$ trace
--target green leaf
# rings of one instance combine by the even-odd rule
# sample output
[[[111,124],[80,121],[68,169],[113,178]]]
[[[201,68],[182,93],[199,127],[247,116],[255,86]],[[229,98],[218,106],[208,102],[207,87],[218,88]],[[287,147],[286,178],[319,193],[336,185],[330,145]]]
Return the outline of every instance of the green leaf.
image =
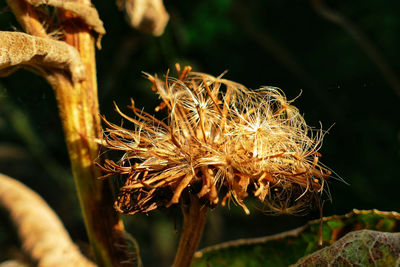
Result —
[[[314,220],[302,227],[276,235],[252,239],[243,239],[229,242],[203,249],[195,254],[195,257],[191,266],[195,267],[229,266],[233,267],[238,266],[287,266],[295,263],[301,258],[320,249],[318,245],[319,231],[320,220]],[[367,211],[354,210],[350,213],[345,215],[328,217],[323,218],[323,226],[322,230],[323,246],[329,246],[348,233],[356,230],[365,229],[387,232],[396,231],[400,226],[400,214],[395,212],[383,212],[375,210]],[[385,251],[382,255],[389,255]]]
[[[320,266],[398,266],[400,259],[400,233],[391,233],[367,230],[361,230],[349,233],[332,245],[318,251],[299,260],[293,267]]]

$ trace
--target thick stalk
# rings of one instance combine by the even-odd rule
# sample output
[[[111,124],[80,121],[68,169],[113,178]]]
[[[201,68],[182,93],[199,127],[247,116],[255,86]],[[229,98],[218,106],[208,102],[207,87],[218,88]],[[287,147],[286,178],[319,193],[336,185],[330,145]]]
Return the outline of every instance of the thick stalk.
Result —
[[[99,106],[98,106],[94,40],[89,31],[88,27],[76,16],[66,11],[59,10],[60,17],[63,21],[66,42],[78,49],[85,66],[86,76],[83,82],[72,83],[69,73],[56,70],[46,70],[45,75],[55,91],[68,149],[73,173],[78,195],[88,236],[98,266],[132,266],[133,264],[129,262],[128,247],[122,222],[118,214],[113,208],[113,194],[112,187],[109,181],[103,181],[96,179],[101,175],[99,170],[92,164],[99,155],[99,147],[95,140],[101,137],[101,128],[99,118]],[[8,0],[8,4],[27,33],[42,37],[47,37],[43,24],[38,18],[34,8],[22,0]],[[91,3],[86,0],[87,5]],[[81,0],[77,1],[86,2]]]
[[[125,244],[123,223],[113,208],[112,188],[109,181],[102,181],[97,179],[101,174],[98,168],[92,165],[99,155],[99,147],[95,140],[101,137],[101,128],[99,118],[99,110],[97,92],[94,39],[89,33],[89,29],[76,18],[72,13],[60,11],[64,26],[66,42],[78,49],[85,65],[86,79],[81,82],[72,84],[69,77],[59,72],[54,72],[47,77],[55,91],[68,149],[74,178],[88,236],[91,245],[97,262],[101,266],[129,266],[127,255],[128,251]]]
[[[207,209],[205,206],[200,204],[198,198],[192,196],[189,206],[182,206],[182,209],[184,217],[183,228],[182,233],[180,239],[178,250],[174,260],[173,267],[186,267],[190,266],[191,261],[201,239],[206,221]]]

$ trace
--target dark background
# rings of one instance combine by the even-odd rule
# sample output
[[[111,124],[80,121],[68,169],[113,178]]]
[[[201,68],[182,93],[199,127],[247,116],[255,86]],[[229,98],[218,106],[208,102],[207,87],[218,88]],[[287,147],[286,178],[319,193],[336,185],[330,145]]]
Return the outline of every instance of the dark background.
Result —
[[[103,49],[97,53],[99,91],[101,113],[114,122],[120,121],[113,109],[113,100],[125,111],[131,97],[135,99],[136,105],[151,113],[158,101],[140,71],[161,75],[177,62],[191,65],[195,71],[205,72],[216,76],[228,69],[226,77],[254,89],[267,84],[282,88],[290,100],[303,92],[294,104],[300,109],[309,125],[326,129],[333,125],[324,141],[321,160],[351,185],[334,180],[328,182],[333,201],[325,204],[324,215],[343,214],[354,209],[376,209],[388,211],[399,211],[400,118],[399,113],[400,86],[397,80],[400,69],[400,3],[394,0],[380,1],[369,0],[343,1],[328,1],[324,3],[340,17],[339,24],[329,21],[317,12],[310,1],[290,0],[246,1],[212,0],[206,1],[166,1],[166,8],[172,17],[162,37],[151,37],[130,28],[112,1],[94,1],[107,30],[102,42]],[[43,196],[59,215],[73,238],[83,250],[87,250],[87,241],[70,170],[68,157],[53,92],[42,78],[23,69],[0,81],[0,171],[20,180]],[[247,217],[240,207],[218,208],[211,212],[201,247],[233,239],[263,236],[291,229],[319,216],[317,210],[303,217],[283,216],[270,216],[264,213],[262,205],[249,199],[247,203],[252,213]],[[129,232],[138,240],[145,266],[170,265],[175,251],[178,235],[175,231],[181,224],[178,208],[125,218]],[[19,242],[6,211],[0,209],[0,261],[20,255]],[[0,27],[3,31],[20,27],[1,1]]]

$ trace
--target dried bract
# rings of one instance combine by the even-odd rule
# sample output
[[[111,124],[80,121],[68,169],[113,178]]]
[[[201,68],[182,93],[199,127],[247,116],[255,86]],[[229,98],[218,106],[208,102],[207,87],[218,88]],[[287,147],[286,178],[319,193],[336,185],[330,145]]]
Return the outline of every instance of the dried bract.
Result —
[[[224,206],[227,200],[232,200],[243,208],[245,212],[250,213],[243,201],[250,193],[266,204],[267,208],[276,213],[295,213],[308,206],[313,197],[323,191],[325,180],[331,173],[318,162],[323,132],[312,130],[306,123],[296,107],[292,106],[279,88],[266,87],[252,91],[237,83],[205,74],[192,72],[188,66],[182,72],[177,64],[178,79],[166,77],[164,81],[149,75],[148,79],[153,83],[153,88],[163,101],[155,110],[168,109],[168,121],[161,121],[135,107],[134,103],[129,107],[135,114],[134,118],[128,117],[117,108],[118,113],[128,121],[134,124],[134,128],[130,130],[111,123],[104,119],[106,125],[105,138],[106,147],[125,152],[118,162],[107,160],[101,168],[106,172],[106,176],[121,174],[127,177],[116,202],[116,208],[121,212],[132,214],[139,212],[147,212],[163,206],[167,207],[179,202],[184,193],[195,194],[202,200],[205,205],[213,207],[220,202],[220,194],[226,192],[221,202]]]

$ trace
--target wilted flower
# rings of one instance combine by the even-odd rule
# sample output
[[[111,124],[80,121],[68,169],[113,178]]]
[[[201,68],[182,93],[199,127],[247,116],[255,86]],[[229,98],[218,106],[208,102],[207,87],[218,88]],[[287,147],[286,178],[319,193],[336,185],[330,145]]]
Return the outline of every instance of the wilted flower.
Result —
[[[177,64],[178,78],[170,78],[167,73],[165,80],[161,80],[154,76],[147,75],[162,101],[155,111],[167,108],[168,118],[162,121],[135,107],[134,103],[129,107],[135,114],[134,118],[127,116],[116,107],[117,112],[134,126],[131,130],[108,122],[103,118],[107,127],[104,138],[107,147],[113,150],[125,151],[123,157],[117,162],[107,160],[102,168],[108,175],[121,174],[127,177],[116,202],[116,208],[121,212],[132,214],[139,212],[148,212],[163,206],[167,207],[179,202],[182,195],[186,193],[196,195],[204,205],[213,207],[221,201],[224,206],[227,200],[232,200],[249,213],[243,201],[250,193],[263,202],[270,211],[280,213],[294,213],[308,206],[314,196],[322,192],[326,178],[330,175],[330,171],[319,163],[319,150],[323,135],[321,130],[315,131],[308,126],[296,107],[292,106],[280,89],[271,87],[264,87],[255,91],[251,91],[242,85],[225,79],[191,71],[190,66],[181,71]]]

